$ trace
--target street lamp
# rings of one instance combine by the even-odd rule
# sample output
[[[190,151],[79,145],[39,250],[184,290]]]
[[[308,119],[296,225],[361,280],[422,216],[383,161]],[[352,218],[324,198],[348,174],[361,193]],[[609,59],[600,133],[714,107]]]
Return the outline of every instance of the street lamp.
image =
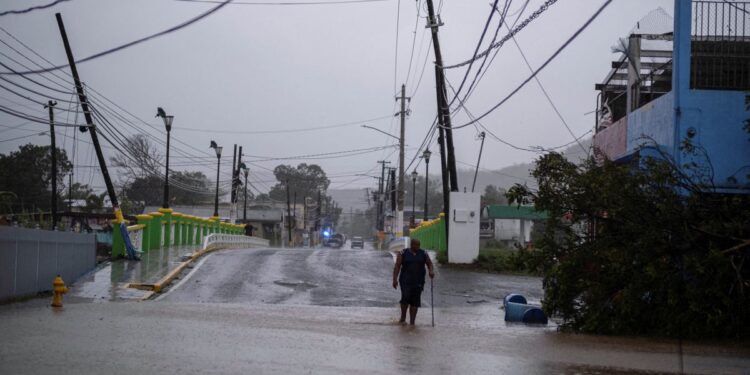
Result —
[[[219,194],[220,162],[221,154],[223,147],[217,145],[215,141],[211,140],[210,148],[216,149],[215,150],[217,158],[217,169],[216,186],[215,201],[214,212],[213,217],[218,219],[219,217],[218,207],[219,199]]]
[[[431,152],[427,148],[423,153],[422,157],[424,158],[426,167],[425,178],[425,186],[424,215],[423,217],[425,221],[428,220],[428,196],[429,174],[429,163]]]
[[[366,125],[361,125],[361,127],[370,129],[379,132],[388,136],[396,139],[400,142],[401,141],[399,137],[396,136],[386,132],[374,127]]]
[[[170,134],[173,120],[174,116],[170,115],[166,115],[165,111],[160,107],[158,107],[157,112],[157,117],[161,117],[163,119],[167,134],[166,153],[165,181],[164,184],[164,194],[162,208],[169,208],[169,165],[170,143]]]
[[[412,208],[411,225],[413,228],[416,224],[415,208],[416,202],[415,203],[416,198],[415,192],[416,190],[416,181],[418,174],[416,170],[416,168],[411,174],[413,182],[412,201]]]

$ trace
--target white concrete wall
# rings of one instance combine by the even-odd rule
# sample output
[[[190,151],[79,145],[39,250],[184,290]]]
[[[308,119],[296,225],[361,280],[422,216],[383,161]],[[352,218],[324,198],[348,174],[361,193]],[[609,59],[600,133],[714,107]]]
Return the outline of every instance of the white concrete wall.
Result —
[[[502,241],[515,241],[521,244],[527,243],[531,241],[531,234],[533,227],[533,220],[511,219],[495,219],[495,240]]]
[[[495,219],[495,239],[501,241],[505,241],[516,240],[520,239],[521,230],[520,225],[520,220],[516,219]]]
[[[449,263],[471,263],[478,257],[480,220],[481,213],[480,208],[480,193],[471,193],[451,192],[450,197],[449,232],[448,253]]]

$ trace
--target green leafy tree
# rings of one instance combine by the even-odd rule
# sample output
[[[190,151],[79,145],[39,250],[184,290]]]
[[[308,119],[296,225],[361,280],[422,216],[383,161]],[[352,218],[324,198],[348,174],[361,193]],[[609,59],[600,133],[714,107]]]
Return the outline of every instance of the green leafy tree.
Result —
[[[491,184],[486,186],[484,192],[481,197],[481,206],[483,207],[487,205],[507,205],[508,201],[505,195],[507,193],[505,189],[497,187]]]
[[[18,151],[13,151],[6,155],[0,153],[0,170],[3,176],[0,180],[0,191],[5,194],[4,198],[5,206],[9,208],[10,212],[33,211],[50,211],[51,163],[50,146],[39,146],[31,144],[19,146]],[[63,208],[63,198],[59,195],[66,189],[66,177],[72,169],[72,165],[68,159],[65,150],[57,148],[56,152],[57,164],[57,190],[59,206],[55,209]],[[13,197],[12,202],[9,197]]]
[[[170,176],[170,181],[175,183],[170,185],[170,205],[195,205],[211,202],[214,196],[213,189],[210,188],[211,183],[205,175],[201,172],[173,171]],[[154,206],[163,204],[164,190],[164,181],[160,176],[150,176],[136,177],[129,183],[125,184],[122,191],[124,195],[129,201],[138,203],[139,206]]]
[[[278,182],[269,190],[269,197],[274,200],[286,202],[287,198],[287,188],[286,183],[289,182],[289,193],[292,198],[296,192],[298,199],[305,197],[317,197],[318,191],[325,193],[330,185],[330,181],[321,167],[319,165],[302,163],[294,167],[287,165],[280,165],[274,168],[274,176]]]
[[[404,206],[405,210],[405,220],[409,220],[411,214],[412,202],[412,193],[414,193],[416,202],[415,209],[420,212],[424,210],[425,184],[425,178],[422,176],[418,176],[416,180],[416,190],[411,190],[414,186],[412,178],[405,178],[405,202]],[[443,205],[442,187],[441,180],[436,178],[431,178],[428,187],[428,213],[431,218],[436,216],[442,211]],[[421,216],[416,219],[421,219]]]
[[[685,166],[678,168],[666,154],[659,159],[643,158],[634,165],[612,163],[607,160],[589,160],[581,165],[573,164],[556,152],[538,158],[533,174],[538,182],[538,191],[516,184],[507,195],[515,203],[532,199],[537,209],[549,212],[542,237],[537,244],[536,264],[544,273],[545,296],[543,306],[547,313],[557,315],[563,320],[563,327],[582,332],[613,334],[647,334],[694,337],[748,337],[750,333],[750,269],[746,266],[750,241],[750,198],[746,195],[724,195],[710,192],[711,187],[694,173],[688,173]]]

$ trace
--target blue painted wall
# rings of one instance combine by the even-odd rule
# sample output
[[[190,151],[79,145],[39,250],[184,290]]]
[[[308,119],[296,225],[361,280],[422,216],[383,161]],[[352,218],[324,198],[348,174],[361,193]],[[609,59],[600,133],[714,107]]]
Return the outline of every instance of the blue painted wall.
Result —
[[[690,81],[692,0],[675,0],[675,36],[673,58],[673,91],[645,105],[628,116],[627,147],[626,158],[645,145],[656,146],[671,155],[679,166],[695,163],[698,171],[694,175],[708,176],[706,183],[712,183],[721,192],[750,192],[750,135],[743,128],[745,119],[750,118],[750,113],[745,108],[745,92],[733,91],[690,90]],[[694,155],[681,152],[680,145],[687,139],[703,150]],[[658,155],[653,149],[641,151],[641,156]],[[644,136],[654,138],[648,141]],[[691,139],[688,134],[694,134]]]

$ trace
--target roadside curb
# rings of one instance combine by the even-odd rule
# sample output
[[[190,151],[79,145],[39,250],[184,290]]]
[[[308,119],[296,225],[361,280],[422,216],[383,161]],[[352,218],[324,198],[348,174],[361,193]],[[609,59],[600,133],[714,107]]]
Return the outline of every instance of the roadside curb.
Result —
[[[155,283],[152,284],[148,283],[130,283],[126,285],[127,288],[131,288],[148,291],[150,292],[139,300],[147,300],[159,293],[168,285],[187,267],[196,260],[209,253],[219,250],[225,249],[228,247],[220,246],[210,246],[204,249],[198,250],[189,255],[187,260],[180,263],[175,268],[171,270],[163,277]]]

